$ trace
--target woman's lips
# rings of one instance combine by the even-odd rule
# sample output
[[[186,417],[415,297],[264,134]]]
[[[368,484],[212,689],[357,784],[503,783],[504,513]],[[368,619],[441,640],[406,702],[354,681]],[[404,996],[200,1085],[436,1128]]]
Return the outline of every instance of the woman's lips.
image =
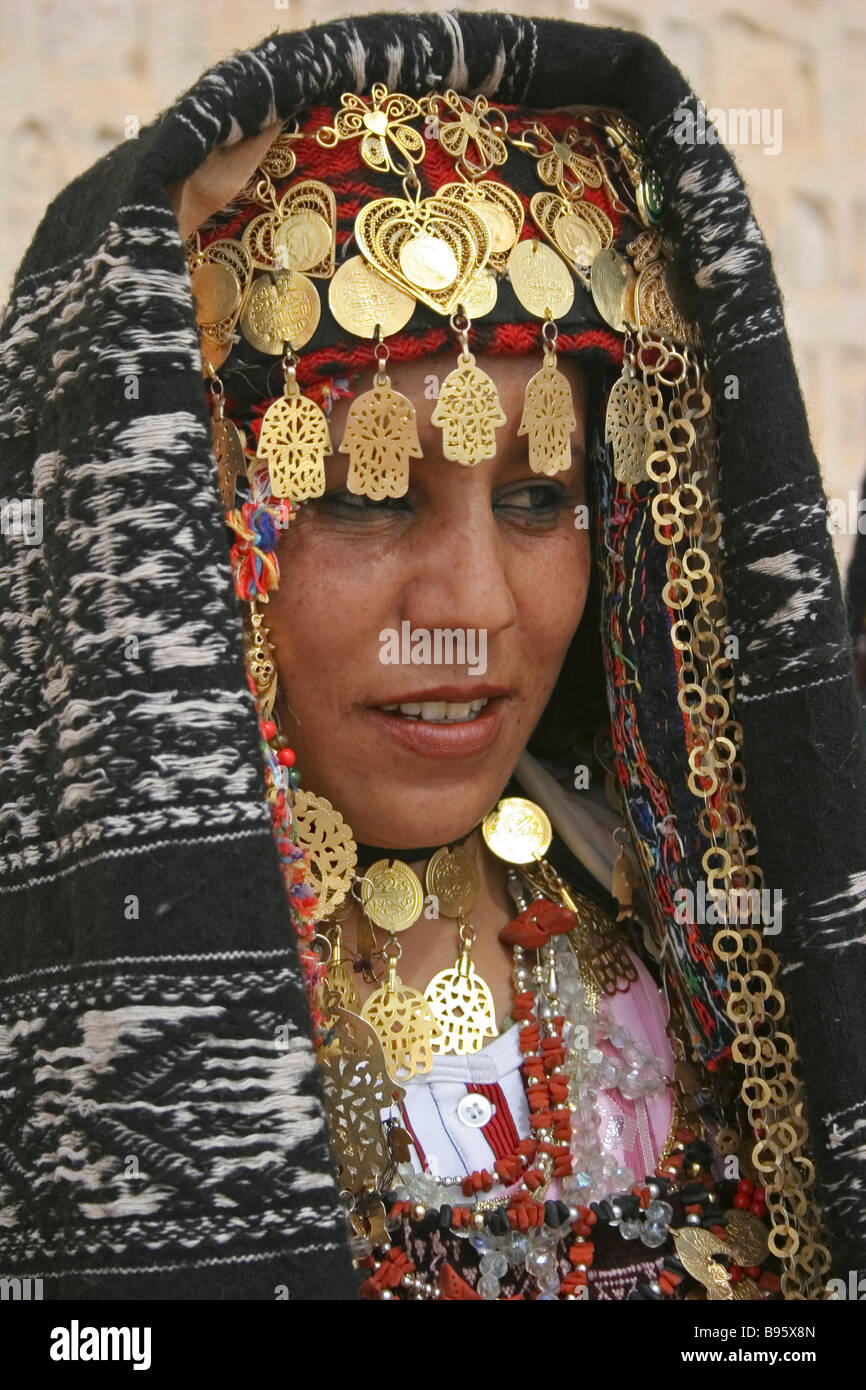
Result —
[[[505,696],[488,697],[486,707],[472,719],[462,722],[434,723],[369,706],[368,713],[385,735],[393,739],[410,751],[429,757],[469,756],[485,750],[492,745],[498,736],[504,720]]]

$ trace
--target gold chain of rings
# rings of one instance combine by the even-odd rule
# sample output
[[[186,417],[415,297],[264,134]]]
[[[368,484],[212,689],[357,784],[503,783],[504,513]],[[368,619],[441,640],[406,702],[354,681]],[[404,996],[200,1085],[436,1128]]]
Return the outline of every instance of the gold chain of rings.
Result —
[[[678,704],[689,726],[689,789],[705,802],[697,820],[702,835],[710,844],[701,857],[709,895],[727,902],[726,925],[714,936],[713,949],[726,966],[728,993],[726,1012],[737,1029],[731,1055],[746,1071],[740,1092],[756,1142],[751,1156],[764,1184],[771,1229],[768,1246],[783,1264],[782,1293],[787,1300],[825,1297],[822,1278],[830,1266],[829,1250],[820,1241],[820,1219],[810,1194],[816,1175],[807,1154],[808,1130],[803,1108],[801,1084],[793,1069],[797,1056],[792,1035],[777,1029],[785,1013],[785,999],[776,982],[780,961],[761,936],[759,916],[730,912],[738,889],[761,890],[764,876],[756,863],[756,832],[741,802],[746,778],[741,758],[742,728],[731,716],[734,680],[730,657],[726,649],[727,627],[718,553],[721,526],[716,507],[718,453],[706,367],[696,349],[677,347],[664,336],[642,327],[626,337],[626,359],[646,386],[647,475],[658,487],[651,504],[656,539],[667,548],[664,600],[677,615],[670,635],[680,657]]]

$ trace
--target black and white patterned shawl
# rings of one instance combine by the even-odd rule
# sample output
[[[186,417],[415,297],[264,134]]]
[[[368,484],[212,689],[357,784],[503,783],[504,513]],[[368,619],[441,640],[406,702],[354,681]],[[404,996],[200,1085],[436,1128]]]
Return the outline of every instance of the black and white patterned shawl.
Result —
[[[0,1273],[42,1276],[51,1298],[271,1298],[282,1284],[293,1298],[353,1298],[354,1291],[283,886],[265,810],[256,719],[244,678],[238,614],[215,487],[196,327],[185,256],[164,186],[191,173],[213,147],[252,134],[310,102],[383,82],[415,94],[437,85],[532,105],[605,104],[623,109],[642,126],[663,179],[677,242],[701,290],[700,313],[715,381],[737,376],[739,399],[720,401],[729,620],[741,646],[737,674],[749,791],[766,884],[784,888],[783,980],[804,1065],[810,1123],[837,1270],[866,1265],[866,1090],[862,1014],[866,909],[866,777],[844,618],[822,493],[768,254],[737,172],[723,146],[677,144],[674,110],[695,98],[655,46],[637,34],[498,14],[376,15],[275,36],[217,66],[155,124],[104,158],[53,203],[19,272],[5,319],[0,364],[0,496],[42,503],[42,540],[32,545],[6,536],[0,556],[0,689],[3,701],[0,1022]]]

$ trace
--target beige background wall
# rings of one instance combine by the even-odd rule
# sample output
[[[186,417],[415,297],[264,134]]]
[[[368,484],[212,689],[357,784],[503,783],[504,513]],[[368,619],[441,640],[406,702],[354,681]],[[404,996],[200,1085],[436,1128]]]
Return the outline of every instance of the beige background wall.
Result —
[[[778,108],[782,113],[782,151],[774,156],[751,144],[734,149],[776,264],[827,492],[841,497],[857,487],[866,465],[866,5],[860,0],[699,0],[660,0],[612,5],[592,0],[514,0],[515,11],[640,30],[658,42],[681,67],[708,108]],[[0,148],[5,176],[0,187],[0,291],[2,295],[48,200],[67,182],[123,137],[130,115],[145,123],[194,81],[201,71],[236,48],[248,46],[278,27],[293,28],[354,12],[454,8],[452,4],[377,0],[355,5],[333,0],[0,0]],[[844,563],[854,538],[843,534],[836,542]],[[464,9],[490,10],[489,0],[462,0]]]

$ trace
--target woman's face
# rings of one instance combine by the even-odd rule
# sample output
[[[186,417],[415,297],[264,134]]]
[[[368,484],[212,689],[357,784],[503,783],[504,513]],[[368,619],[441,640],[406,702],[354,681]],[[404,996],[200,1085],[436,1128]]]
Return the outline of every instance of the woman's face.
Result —
[[[360,841],[399,849],[448,842],[466,834],[497,800],[546,704],[584,609],[590,571],[589,533],[576,525],[575,505],[584,502],[585,377],[574,361],[561,358],[558,365],[572,383],[576,421],[571,468],[552,477],[534,474],[529,467],[526,436],[517,435],[526,383],[540,367],[540,357],[478,356],[478,364],[492,376],[509,423],[497,430],[497,455],[470,468],[443,458],[441,431],[429,422],[436,402],[425,393],[455,366],[454,353],[394,366],[391,383],[414,403],[423,459],[411,459],[408,495],[376,502],[346,492],[349,457],[336,452],[326,460],[326,496],[303,505],[277,550],[282,580],[266,615],[280,671],[282,727],[296,753],[303,787],[332,801]],[[340,445],[350,401],[336,402],[330,424],[333,443]],[[412,654],[434,660],[412,663]]]

